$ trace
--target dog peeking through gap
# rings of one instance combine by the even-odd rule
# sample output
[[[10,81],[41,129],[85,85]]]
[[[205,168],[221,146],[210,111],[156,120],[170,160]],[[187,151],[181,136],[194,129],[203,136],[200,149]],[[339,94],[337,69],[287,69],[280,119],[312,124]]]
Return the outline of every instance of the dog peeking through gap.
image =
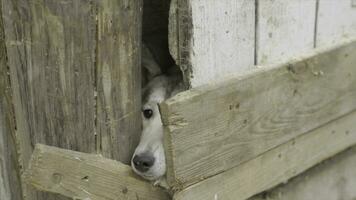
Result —
[[[137,147],[134,153],[131,161],[131,165],[135,173],[150,181],[154,181],[158,184],[160,181],[164,180],[164,176],[166,172],[166,163],[163,145],[163,126],[158,106],[158,104],[184,90],[181,73],[177,66],[171,66],[164,75],[161,68],[157,63],[153,55],[147,47],[143,44],[142,51],[142,67],[148,71],[147,78],[148,82],[142,91],[142,131],[139,145]]]

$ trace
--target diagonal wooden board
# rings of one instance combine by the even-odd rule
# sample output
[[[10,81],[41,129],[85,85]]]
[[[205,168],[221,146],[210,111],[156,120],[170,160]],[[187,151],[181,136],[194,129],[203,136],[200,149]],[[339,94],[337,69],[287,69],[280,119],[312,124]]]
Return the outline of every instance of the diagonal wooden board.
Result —
[[[152,186],[152,184],[141,179],[134,174],[130,167],[119,162],[105,158],[99,155],[89,154],[37,144],[31,158],[29,169],[25,173],[24,178],[27,183],[32,185],[39,190],[56,193],[75,199],[107,200],[126,199],[159,200],[166,200],[170,199],[169,195],[160,188]]]
[[[175,194],[174,200],[204,200],[208,199],[223,200],[244,200],[254,195],[287,181],[291,178],[299,174],[322,161],[333,156],[338,153],[356,144],[356,111],[348,115],[331,122],[324,126],[302,135],[259,156],[228,171],[207,179],[183,190]]]
[[[160,105],[163,123],[165,127],[165,145],[167,161],[167,174],[169,184],[179,190],[199,181],[230,169],[298,136],[331,121],[356,109],[356,41],[353,40],[332,49],[314,51],[308,55],[285,64],[263,68],[243,76],[232,78],[220,83],[212,84],[181,93]]]

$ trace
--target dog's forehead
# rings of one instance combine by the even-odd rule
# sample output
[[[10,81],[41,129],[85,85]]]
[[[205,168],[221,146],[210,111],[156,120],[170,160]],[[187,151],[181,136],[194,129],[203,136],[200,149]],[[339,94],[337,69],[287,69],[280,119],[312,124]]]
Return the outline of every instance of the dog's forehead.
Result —
[[[150,93],[148,93],[143,103],[146,104],[155,104],[160,103],[164,101],[166,96],[166,91],[164,87],[158,87],[160,88],[155,88],[150,91]]]
[[[145,89],[143,95],[143,104],[152,103],[156,103],[154,104],[160,103],[166,99],[167,93],[167,87],[165,86],[166,82],[166,80],[164,79],[156,79],[152,81],[151,81]]]

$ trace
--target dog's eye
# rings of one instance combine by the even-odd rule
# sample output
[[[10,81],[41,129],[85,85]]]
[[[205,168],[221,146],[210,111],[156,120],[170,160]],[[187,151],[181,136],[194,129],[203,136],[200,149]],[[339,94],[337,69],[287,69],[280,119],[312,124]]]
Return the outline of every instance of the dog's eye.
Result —
[[[153,111],[150,109],[147,109],[143,110],[144,117],[147,119],[151,118],[153,114]]]

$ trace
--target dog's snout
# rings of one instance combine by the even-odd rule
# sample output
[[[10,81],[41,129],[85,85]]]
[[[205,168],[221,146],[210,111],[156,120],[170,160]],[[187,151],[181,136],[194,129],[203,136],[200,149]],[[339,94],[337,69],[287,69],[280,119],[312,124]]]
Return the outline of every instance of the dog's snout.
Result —
[[[145,153],[146,154],[135,155],[133,159],[133,163],[135,168],[136,169],[141,172],[146,172],[154,165],[155,159],[152,155]]]

